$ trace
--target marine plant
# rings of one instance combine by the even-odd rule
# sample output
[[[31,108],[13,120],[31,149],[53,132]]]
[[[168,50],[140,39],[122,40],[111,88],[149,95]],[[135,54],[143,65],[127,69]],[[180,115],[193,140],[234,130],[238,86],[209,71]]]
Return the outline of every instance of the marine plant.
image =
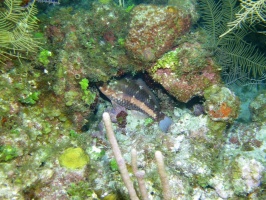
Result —
[[[89,80],[85,78],[83,79],[82,79],[79,83],[83,92],[82,99],[83,101],[89,105],[90,105],[94,102],[96,95],[97,94],[93,93],[87,89],[89,86]]]
[[[4,0],[4,4],[0,3],[0,61],[2,64],[4,59],[7,59],[12,56],[19,57],[25,57],[24,53],[31,52],[35,52],[39,48],[40,44],[33,36],[33,32],[37,29],[38,25],[38,19],[36,18],[37,10],[34,4],[36,0],[33,0],[33,3],[25,7],[21,6],[21,0]]]
[[[244,26],[246,25],[244,24],[253,25],[257,23],[266,23],[266,0],[259,0],[255,1],[249,0],[240,0],[240,7],[239,11],[235,14],[235,20],[230,22],[227,24],[228,28],[228,30],[219,37],[222,37],[236,29],[238,29]]]
[[[0,148],[0,162],[5,162],[13,159],[14,158],[18,156],[18,153],[16,148],[11,146],[12,145],[1,145]]]
[[[25,97],[19,99],[20,102],[24,104],[32,105],[36,104],[36,103],[39,99],[39,97],[41,93],[40,91],[38,91],[31,93],[31,92]]]
[[[228,84],[233,83],[240,82],[244,84],[259,83],[266,79],[265,75],[266,65],[266,58],[264,54],[257,49],[255,45],[247,42],[243,39],[253,30],[246,26],[242,26],[244,21],[256,20],[251,13],[251,11],[255,13],[257,11],[251,9],[258,9],[255,7],[249,8],[250,15],[246,14],[245,18],[241,19],[239,14],[243,8],[239,7],[236,0],[220,0],[216,1],[212,0],[200,0],[200,7],[202,27],[207,36],[206,48],[210,50],[216,60],[222,67],[222,72],[225,80]],[[255,15],[259,17],[265,17],[265,12],[260,15]],[[242,0],[242,5],[244,5],[244,1]],[[265,9],[266,8],[262,8],[263,13]]]
[[[50,61],[49,62],[49,57],[53,56],[51,55],[53,54],[49,51],[45,49],[43,50],[39,53],[38,59],[40,63],[41,62],[44,66],[47,66],[48,65]]]
[[[89,188],[91,187],[89,183],[85,181],[80,181],[82,182],[75,183],[71,183],[68,188],[67,191],[68,195],[71,196],[71,199],[85,199],[94,195],[95,195],[93,190]]]

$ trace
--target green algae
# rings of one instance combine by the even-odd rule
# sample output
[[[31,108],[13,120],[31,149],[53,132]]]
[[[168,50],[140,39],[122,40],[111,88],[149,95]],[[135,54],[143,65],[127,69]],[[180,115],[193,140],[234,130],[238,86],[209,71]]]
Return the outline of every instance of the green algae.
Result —
[[[72,106],[76,99],[78,98],[79,94],[78,92],[74,91],[69,91],[64,94],[64,95],[66,102],[66,106]]]
[[[89,84],[89,80],[85,78],[84,78],[78,83],[80,84],[83,95],[82,94],[82,99],[86,104],[90,105],[94,102],[96,95],[97,94],[93,93],[89,90],[88,91]]]
[[[17,157],[18,155],[17,149],[16,148],[11,146],[12,145],[3,145],[1,146],[0,147],[0,162],[1,162],[5,161],[3,162],[9,161]]]
[[[49,57],[53,56],[52,55],[52,52],[51,52],[47,50],[42,50],[39,54],[38,58],[39,62],[40,62],[45,66],[47,66],[50,62]]]
[[[89,197],[92,197],[93,194],[95,194],[91,187],[89,183],[85,181],[80,181],[82,182],[75,183],[71,183],[67,189],[67,192],[71,199],[80,200],[85,199]]]
[[[20,102],[26,104],[32,105],[36,104],[39,99],[39,97],[41,93],[40,91],[35,91],[37,92],[30,92],[26,97],[22,98],[19,99]]]

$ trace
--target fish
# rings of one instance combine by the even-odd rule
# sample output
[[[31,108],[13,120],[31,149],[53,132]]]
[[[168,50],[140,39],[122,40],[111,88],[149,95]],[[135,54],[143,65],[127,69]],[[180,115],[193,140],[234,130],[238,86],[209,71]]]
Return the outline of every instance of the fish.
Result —
[[[122,106],[128,109],[135,110],[137,110],[146,114],[156,120],[160,117],[161,113],[160,112],[160,107],[157,99],[153,93],[151,91],[143,80],[139,78],[137,79],[123,78],[125,79],[109,81],[111,82],[100,87],[99,86],[100,91],[113,103],[114,102],[117,104]]]
[[[139,79],[129,78],[123,78],[121,79],[113,80],[109,82],[109,83],[99,87],[99,89],[113,104],[117,104],[131,110],[137,110],[141,112],[146,114],[155,120],[159,122],[159,126],[161,129],[160,125],[165,126],[164,120],[168,119],[166,123],[167,123],[166,128],[162,128],[164,132],[170,127],[169,123],[172,123],[171,119],[165,116],[165,114],[161,112],[160,106],[158,100],[151,90],[142,79],[138,78]]]

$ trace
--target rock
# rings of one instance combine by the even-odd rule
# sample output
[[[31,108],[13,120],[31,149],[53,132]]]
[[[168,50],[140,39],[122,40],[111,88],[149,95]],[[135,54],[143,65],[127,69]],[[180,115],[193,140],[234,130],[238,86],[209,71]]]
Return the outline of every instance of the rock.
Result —
[[[250,110],[252,114],[252,121],[264,123],[266,122],[266,92],[259,94],[250,104]]]
[[[231,122],[237,118],[238,116],[239,109],[240,103],[239,98],[231,91],[227,88],[225,87],[221,87],[217,85],[214,85],[204,91],[204,96],[206,100],[204,105],[206,113],[207,113],[211,120],[215,121],[226,122]]]
[[[172,48],[176,39],[189,30],[191,23],[191,19],[190,15],[186,15],[183,11],[173,6],[166,6],[144,5],[143,4],[135,7],[132,12],[132,19],[130,25],[130,29],[126,41],[125,45],[127,49],[131,56],[138,60],[146,62],[153,61],[157,59]]]
[[[192,97],[197,96],[202,96],[205,89],[212,85],[220,82],[220,77],[218,68],[214,64],[210,58],[206,58],[206,52],[204,51],[199,43],[184,43],[175,49],[163,55],[148,71],[150,75],[155,81],[159,83],[172,95],[178,100],[182,102],[188,102]]]

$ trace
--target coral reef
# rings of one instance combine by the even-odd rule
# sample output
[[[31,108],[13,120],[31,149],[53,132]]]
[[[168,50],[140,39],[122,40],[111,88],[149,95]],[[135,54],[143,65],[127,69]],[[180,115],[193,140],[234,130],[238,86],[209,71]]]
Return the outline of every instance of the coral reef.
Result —
[[[132,15],[132,19],[130,23],[130,28],[129,32],[127,36],[125,45],[128,51],[132,57],[138,60],[145,62],[154,61],[171,49],[174,45],[176,39],[189,30],[191,23],[191,18],[189,14],[184,14],[184,11],[180,10],[176,7],[172,6],[141,5],[137,5],[133,10],[131,14]]]
[[[238,115],[240,102],[238,97],[231,91],[227,88],[218,86],[219,85],[214,85],[204,90],[204,96],[206,100],[204,104],[205,106],[205,110],[208,115],[213,121],[232,122],[236,119]]]
[[[107,81],[113,76],[118,76],[126,72],[138,70],[140,69],[129,59],[125,52],[125,49],[122,40],[126,38],[127,25],[129,18],[127,12],[114,4],[103,4],[95,2],[90,5],[89,11],[85,9],[75,10],[73,15],[73,7],[64,7],[53,10],[50,14],[51,18],[43,28],[48,39],[48,43],[54,56],[54,60],[58,60],[61,62],[56,62],[56,68],[64,74],[68,74],[66,76],[68,84],[71,84],[76,77],[87,78],[90,82],[103,81]],[[42,20],[46,20],[46,16],[41,14],[40,19]]]
[[[245,87],[239,87],[238,93],[234,93],[221,83],[220,74],[220,67],[215,65],[202,41],[207,39],[196,26],[184,35],[171,35],[177,26],[182,29],[182,23],[167,30],[168,22],[162,23],[161,18],[179,20],[180,13],[184,14],[183,28],[187,30],[191,22],[198,18],[196,13],[189,14],[196,8],[193,0],[171,1],[171,6],[138,5],[133,11],[131,5],[127,8],[118,6],[113,2],[103,0],[99,2],[61,0],[59,5],[53,6],[45,4],[40,5],[39,25],[44,34],[38,34],[43,40],[43,51],[25,54],[28,59],[3,60],[4,64],[0,71],[0,175],[0,199],[129,199],[128,192],[124,185],[118,165],[122,163],[116,161],[101,120],[103,111],[111,114],[111,122],[125,165],[138,197],[143,194],[137,186],[140,181],[144,182],[146,192],[145,199],[160,200],[169,195],[177,200],[198,199],[266,199],[265,189],[266,185],[266,130],[264,112],[265,90],[250,105],[253,121],[242,122],[238,117],[239,101],[235,94],[250,99],[254,99],[254,87],[249,93]],[[160,130],[161,124],[143,113],[120,106],[114,106],[96,89],[105,82],[113,83],[121,78],[125,84],[125,74],[140,76],[146,84],[146,94],[138,99],[148,107],[151,93],[159,100],[153,104],[160,106],[160,111],[171,118],[171,124],[166,133]],[[150,44],[155,44],[150,48],[156,47],[154,57],[149,52],[145,61],[139,53],[134,57],[133,53],[126,49],[129,24],[133,16],[131,27],[138,32],[136,11],[141,8],[150,8],[158,13],[150,13],[151,18],[143,20],[155,25],[158,36],[165,33],[166,45],[163,51],[153,42],[161,42],[153,37]],[[136,84],[131,78],[128,83],[123,85],[122,88],[131,84],[135,87],[128,93],[122,90],[135,100],[139,97],[136,93],[144,90],[144,84]],[[152,34],[150,27],[140,26],[142,32]],[[6,1],[0,0],[0,12],[7,9],[3,7]],[[244,100],[241,107],[248,105],[250,101]],[[155,157],[155,152],[160,152],[163,156],[163,165],[161,155]],[[172,5],[180,5],[181,9],[177,9]],[[163,167],[159,169],[162,173],[158,173],[158,164]],[[155,24],[159,22],[162,32]],[[118,87],[113,90],[120,94]],[[26,15],[28,9],[23,8]]]
[[[197,96],[202,96],[204,89],[212,85],[220,82],[220,78],[219,71],[217,67],[210,58],[206,58],[206,52],[204,51],[199,43],[183,43],[173,50],[163,55],[148,71],[150,75],[153,79],[159,83],[173,96],[180,101],[184,102],[188,102],[192,97]]]
[[[260,94],[251,102],[249,107],[251,111],[252,119],[253,121],[261,123],[265,123],[266,121],[266,93],[264,92]]]

